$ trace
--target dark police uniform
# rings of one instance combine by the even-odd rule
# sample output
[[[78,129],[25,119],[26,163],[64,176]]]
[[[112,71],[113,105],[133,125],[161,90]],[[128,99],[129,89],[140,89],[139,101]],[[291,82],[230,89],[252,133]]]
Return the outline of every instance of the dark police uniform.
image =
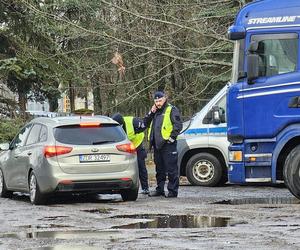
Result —
[[[143,120],[135,117],[125,116],[123,117],[121,114],[117,113],[112,116],[112,118],[116,121],[121,125],[122,125],[124,130],[128,136],[128,137],[133,143],[136,147],[139,172],[139,177],[140,181],[143,191],[144,194],[148,194],[149,190],[148,181],[148,173],[146,168],[145,161],[147,154],[143,144],[144,132],[146,128],[144,124]]]
[[[164,187],[167,175],[169,180],[167,188],[169,192],[166,197],[177,197],[178,193],[179,183],[179,173],[177,163],[178,156],[177,153],[177,143],[176,139],[182,129],[182,124],[181,117],[179,111],[176,107],[169,104],[166,101],[161,109],[157,109],[155,113],[150,112],[144,119],[145,125],[150,128],[149,135],[150,148],[153,147],[154,149],[154,160],[156,167],[156,177],[157,183],[156,192],[152,196],[164,195]]]

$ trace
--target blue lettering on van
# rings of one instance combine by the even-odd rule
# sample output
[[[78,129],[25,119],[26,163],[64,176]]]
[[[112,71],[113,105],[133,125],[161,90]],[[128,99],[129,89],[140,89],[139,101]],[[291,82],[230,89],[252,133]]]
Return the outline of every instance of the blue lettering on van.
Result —
[[[227,127],[216,127],[214,128],[198,128],[188,129],[188,130],[183,133],[185,134],[216,134],[225,133],[226,135],[227,131]]]

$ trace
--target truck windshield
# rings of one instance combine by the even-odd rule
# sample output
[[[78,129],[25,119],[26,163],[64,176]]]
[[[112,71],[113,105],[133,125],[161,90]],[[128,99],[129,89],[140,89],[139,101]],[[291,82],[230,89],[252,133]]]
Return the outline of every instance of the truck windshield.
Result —
[[[240,40],[235,41],[234,48],[233,61],[232,76],[231,83],[233,83],[237,82],[240,78],[245,76],[244,69],[243,71],[244,53],[244,39]]]

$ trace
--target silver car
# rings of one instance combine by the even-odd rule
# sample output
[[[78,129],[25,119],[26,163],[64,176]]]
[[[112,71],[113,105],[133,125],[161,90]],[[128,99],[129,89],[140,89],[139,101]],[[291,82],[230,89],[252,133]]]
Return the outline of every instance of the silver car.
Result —
[[[89,117],[74,116],[76,117],[36,118],[23,127],[10,144],[2,144],[0,156],[0,196],[10,198],[14,191],[29,192],[31,204],[45,204],[49,195],[58,192],[69,192],[120,193],[124,201],[133,201],[137,199],[139,186],[136,150],[118,123],[105,116]]]

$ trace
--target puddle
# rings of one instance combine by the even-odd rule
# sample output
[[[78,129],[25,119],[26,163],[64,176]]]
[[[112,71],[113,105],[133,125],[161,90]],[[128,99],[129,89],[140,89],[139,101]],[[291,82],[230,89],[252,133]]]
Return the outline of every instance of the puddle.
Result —
[[[80,230],[76,230],[74,231],[49,231],[33,232],[27,233],[23,232],[19,233],[9,233],[0,235],[0,238],[4,238],[25,239],[23,238],[31,239],[46,238],[57,239],[61,239],[65,240],[72,239],[89,239],[93,238],[107,240],[111,240],[117,234],[118,238],[122,237],[119,231],[102,231]]]
[[[116,226],[111,228],[118,229],[138,229],[161,228],[194,228],[217,227],[225,227],[229,226],[230,218],[216,217],[203,216],[185,215],[180,215],[148,214],[138,215],[116,216],[111,218],[130,218],[142,220],[140,219],[147,220],[147,221],[132,223],[126,225]]]
[[[111,229],[138,229],[161,228],[194,228],[217,227],[225,227],[230,226],[230,218],[220,217],[199,216],[189,215],[176,215],[154,214],[145,214],[141,215],[115,216],[110,218],[125,218],[143,220],[135,223],[130,223],[130,224],[112,227]],[[65,240],[74,239],[97,239],[110,240],[112,241],[116,239],[128,238],[129,236],[118,230],[94,231],[90,230],[75,230],[71,231],[49,231],[29,232],[9,233],[1,234],[0,239],[6,238],[23,239],[36,239],[40,238],[61,239]],[[41,229],[49,227],[66,227],[68,226],[52,224],[50,225],[33,226],[27,225],[21,227],[30,228]]]
[[[272,204],[270,205],[279,204],[300,204],[300,200],[296,198],[292,197],[291,198],[285,197],[274,197],[270,198],[254,198],[238,199],[226,200],[218,201],[211,204],[221,204],[234,205],[253,204]]]
[[[83,230],[79,230],[75,231],[64,231],[66,232],[60,231],[48,231],[27,233],[25,238],[35,238],[33,239],[40,238],[46,238],[65,239],[76,239],[80,238],[85,239],[89,238],[106,239],[110,239],[114,233],[113,231],[106,232],[104,231],[90,231]]]

